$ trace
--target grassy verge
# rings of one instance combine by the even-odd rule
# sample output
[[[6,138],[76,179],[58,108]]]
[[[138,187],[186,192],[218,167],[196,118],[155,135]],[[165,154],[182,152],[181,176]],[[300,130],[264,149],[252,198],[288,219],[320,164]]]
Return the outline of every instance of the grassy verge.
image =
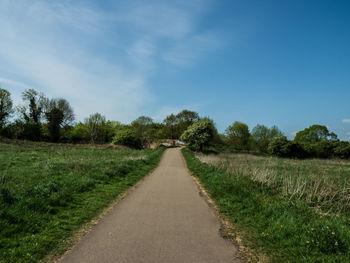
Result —
[[[99,146],[95,147],[84,145],[79,146],[38,143],[22,143],[18,144],[8,143],[0,143],[0,262],[37,262],[43,259],[46,255],[58,253],[63,249],[74,232],[99,214],[104,208],[156,167],[164,150],[144,150],[140,151],[116,149]]]
[[[345,214],[319,213],[314,209],[310,208],[310,204],[304,199],[289,198],[275,185],[269,185],[261,181],[254,180],[251,176],[245,176],[224,170],[217,167],[200,162],[190,150],[182,149],[189,168],[194,176],[198,177],[201,182],[218,206],[220,212],[242,231],[245,245],[255,250],[264,252],[269,258],[269,262],[350,262],[350,218]]]

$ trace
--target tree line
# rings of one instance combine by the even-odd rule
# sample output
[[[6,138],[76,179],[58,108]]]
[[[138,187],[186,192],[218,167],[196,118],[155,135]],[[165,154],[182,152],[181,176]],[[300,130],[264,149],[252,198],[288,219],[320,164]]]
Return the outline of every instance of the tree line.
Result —
[[[268,127],[258,124],[251,131],[246,123],[236,121],[228,127],[222,135],[218,132],[213,121],[207,117],[200,117],[198,113],[190,110],[183,110],[177,114],[170,114],[160,123],[154,122],[152,118],[145,116],[141,116],[129,124],[122,124],[121,122],[108,120],[99,113],[94,113],[80,122],[75,122],[75,117],[73,109],[67,100],[62,98],[49,98],[33,89],[26,90],[22,93],[23,105],[14,107],[10,92],[4,89],[0,89],[0,135],[12,139],[73,143],[111,143],[129,146],[135,148],[141,148],[153,141],[164,139],[183,140],[192,150],[215,153],[224,151],[237,152],[256,152],[275,155],[280,157],[299,158],[350,158],[350,142],[339,140],[336,134],[329,131],[326,126],[318,125],[313,125],[297,133],[293,140],[289,140],[277,126]],[[18,118],[13,118],[15,112]]]

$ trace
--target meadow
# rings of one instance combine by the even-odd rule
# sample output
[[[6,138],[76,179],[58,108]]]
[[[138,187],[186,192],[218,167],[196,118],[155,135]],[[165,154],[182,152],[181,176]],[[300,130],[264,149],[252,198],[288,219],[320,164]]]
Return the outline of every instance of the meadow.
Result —
[[[197,176],[216,204],[223,217],[232,223],[234,229],[230,236],[239,236],[245,246],[250,252],[252,261],[274,262],[350,262],[350,208],[349,204],[350,194],[350,161],[342,160],[323,160],[317,159],[299,160],[241,154],[228,154],[208,155],[192,152],[185,148],[183,152],[189,168],[194,176]]]
[[[122,194],[158,165],[163,150],[135,150],[105,145],[77,145],[40,143],[17,141],[0,142],[0,262],[37,262],[45,259],[49,255],[58,255],[69,245],[72,235],[93,219]]]

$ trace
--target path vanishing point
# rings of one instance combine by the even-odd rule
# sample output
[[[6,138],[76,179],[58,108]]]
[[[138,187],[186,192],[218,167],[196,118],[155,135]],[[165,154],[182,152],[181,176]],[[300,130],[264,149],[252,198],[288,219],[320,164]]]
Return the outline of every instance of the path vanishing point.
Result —
[[[166,263],[179,263],[210,262],[215,263],[240,262],[235,246],[228,240],[223,239],[219,234],[220,223],[215,213],[203,197],[199,195],[198,187],[188,172],[180,148],[172,148],[165,152],[158,167],[121,201],[86,235],[58,262],[63,263],[139,263],[144,262],[155,263],[159,262]]]

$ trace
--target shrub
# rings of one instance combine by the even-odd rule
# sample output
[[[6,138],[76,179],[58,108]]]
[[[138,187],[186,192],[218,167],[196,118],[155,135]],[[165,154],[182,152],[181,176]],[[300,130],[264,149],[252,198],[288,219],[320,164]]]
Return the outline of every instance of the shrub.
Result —
[[[285,147],[287,143],[288,145],[288,141],[286,136],[280,136],[275,138],[270,142],[270,143],[268,147],[268,152],[273,155],[281,157],[284,157],[285,155],[284,150],[283,152],[284,145]]]
[[[133,130],[129,129],[124,129],[126,130],[121,130],[116,132],[116,134],[113,139],[113,143],[115,144],[127,146],[134,148],[139,149],[142,147],[141,142],[141,140],[137,137],[135,132]]]
[[[302,159],[308,157],[308,155],[303,146],[303,145],[297,142],[293,141],[289,141],[287,144],[282,147],[282,150],[284,154],[284,157],[293,158],[297,158]]]
[[[328,141],[318,141],[320,142],[312,143],[301,143],[303,146],[308,156],[308,157],[319,158],[328,158],[332,157],[333,153],[334,144],[332,142]]]
[[[284,136],[280,136],[275,138],[270,142],[268,149],[270,154],[280,157],[293,158],[299,158],[299,159],[307,157],[307,154],[303,146],[299,143],[295,141],[288,141],[288,139]]]
[[[346,159],[350,158],[350,143],[346,141],[339,141],[341,142],[336,142],[334,145],[333,153],[335,157]]]
[[[72,130],[70,134],[70,138],[73,143],[83,142],[87,142],[88,141],[87,134],[87,130],[86,126],[82,123],[78,123]]]

